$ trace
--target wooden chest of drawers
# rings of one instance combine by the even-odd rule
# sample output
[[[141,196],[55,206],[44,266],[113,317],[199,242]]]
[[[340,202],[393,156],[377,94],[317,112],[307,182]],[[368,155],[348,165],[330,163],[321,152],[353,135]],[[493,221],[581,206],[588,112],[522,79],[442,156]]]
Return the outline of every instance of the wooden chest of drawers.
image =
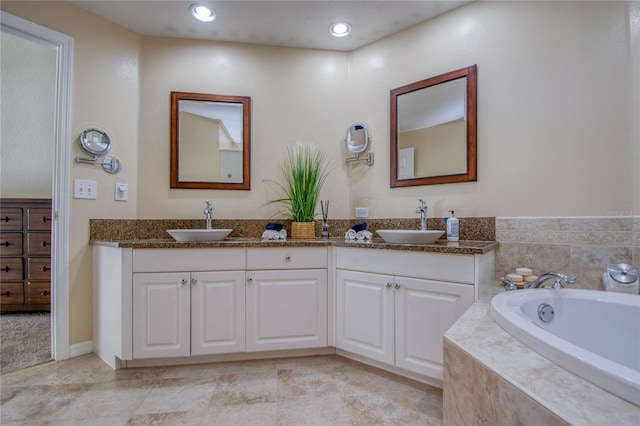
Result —
[[[0,199],[0,310],[4,312],[27,311],[49,311],[51,299],[51,230],[52,212],[50,199],[6,199]]]

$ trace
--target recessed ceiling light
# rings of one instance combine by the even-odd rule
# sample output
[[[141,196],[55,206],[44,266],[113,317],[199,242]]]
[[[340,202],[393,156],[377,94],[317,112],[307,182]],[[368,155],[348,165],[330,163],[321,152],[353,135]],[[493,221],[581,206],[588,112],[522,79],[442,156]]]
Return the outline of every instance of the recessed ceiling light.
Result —
[[[336,37],[342,37],[346,36],[351,32],[351,28],[349,24],[342,22],[338,22],[332,24],[329,29],[331,34]]]
[[[216,16],[214,11],[210,8],[206,6],[199,4],[194,4],[190,6],[190,11],[193,16],[197,19],[204,22],[210,22],[214,20]]]

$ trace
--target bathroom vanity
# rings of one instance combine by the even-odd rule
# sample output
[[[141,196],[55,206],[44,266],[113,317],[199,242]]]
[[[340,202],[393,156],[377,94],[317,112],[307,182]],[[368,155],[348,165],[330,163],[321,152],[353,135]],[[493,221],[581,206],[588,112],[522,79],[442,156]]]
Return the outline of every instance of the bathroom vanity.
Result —
[[[351,243],[336,239],[323,240],[268,242],[247,238],[210,243],[185,243],[149,241],[93,241],[94,283],[94,352],[113,368],[296,355],[337,353],[431,384],[442,386],[442,338],[444,333],[478,297],[483,285],[490,286],[493,280],[495,243],[459,244],[456,248],[443,243],[425,246],[392,245],[381,242]]]

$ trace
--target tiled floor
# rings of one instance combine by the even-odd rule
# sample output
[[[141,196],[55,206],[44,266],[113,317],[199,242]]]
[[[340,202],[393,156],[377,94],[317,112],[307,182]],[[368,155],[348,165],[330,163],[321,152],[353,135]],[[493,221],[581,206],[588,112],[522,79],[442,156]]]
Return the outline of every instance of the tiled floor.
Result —
[[[1,377],[1,412],[0,423],[4,426],[22,424],[85,425],[300,425],[442,425],[442,391],[335,355],[256,361],[230,362],[184,366],[141,368],[113,371],[93,354],[66,361],[48,364]]]

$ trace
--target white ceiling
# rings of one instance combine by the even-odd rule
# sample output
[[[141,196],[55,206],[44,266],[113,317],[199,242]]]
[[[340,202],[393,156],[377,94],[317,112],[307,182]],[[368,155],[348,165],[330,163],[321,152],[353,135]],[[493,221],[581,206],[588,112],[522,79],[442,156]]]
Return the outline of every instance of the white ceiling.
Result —
[[[473,0],[411,0],[348,1],[340,0],[253,1],[237,0],[230,1],[180,0],[174,1],[152,0],[69,0],[74,4],[142,35],[153,36],[239,42],[267,45],[349,51],[353,50],[471,2]],[[213,7],[217,16],[214,22],[205,23],[197,21],[189,15],[189,6],[195,2]],[[337,21],[347,21],[352,27],[351,35],[337,39],[329,34],[329,25]]]

